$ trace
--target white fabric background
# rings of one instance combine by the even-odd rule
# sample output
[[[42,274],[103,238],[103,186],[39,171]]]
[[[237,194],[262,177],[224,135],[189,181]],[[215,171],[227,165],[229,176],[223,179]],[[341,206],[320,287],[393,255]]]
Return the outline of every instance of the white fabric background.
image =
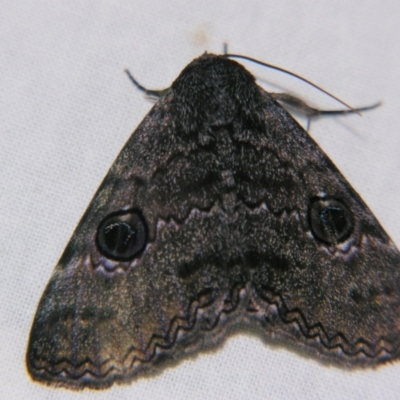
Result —
[[[140,379],[127,386],[117,386],[101,392],[87,390],[79,393],[51,388],[31,382],[25,370],[25,352],[32,320],[39,300],[55,265],[92,196],[125,142],[152,105],[132,85],[122,70],[128,66],[140,82],[151,88],[167,88],[186,64],[204,51],[221,52],[223,42],[228,41],[230,50],[280,65],[304,75],[356,106],[367,105],[382,99],[383,107],[363,115],[321,119],[313,123],[310,132],[369,205],[395,242],[400,246],[400,134],[400,69],[399,32],[400,2],[396,0],[244,1],[199,1],[177,0],[118,1],[2,0],[0,16],[0,217],[0,399],[225,399],[394,399],[400,397],[400,362],[375,369],[351,372],[322,364],[285,348],[265,344],[251,335],[234,336],[215,352],[201,354],[151,379]],[[277,83],[281,89],[292,91],[318,106],[332,108],[341,106],[307,86],[276,72],[246,64],[261,80]]]

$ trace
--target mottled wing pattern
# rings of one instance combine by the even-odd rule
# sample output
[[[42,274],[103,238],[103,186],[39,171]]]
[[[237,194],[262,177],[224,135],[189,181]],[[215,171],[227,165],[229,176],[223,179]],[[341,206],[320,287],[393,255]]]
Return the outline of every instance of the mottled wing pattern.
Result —
[[[156,104],[126,144],[102,184],[72,237],[42,297],[32,328],[27,357],[28,368],[33,378],[46,383],[74,388],[110,386],[115,381],[128,382],[143,372],[156,370],[166,360],[178,360],[181,356],[218,343],[235,327],[250,325],[258,330],[264,338],[287,342],[321,358],[348,365],[370,365],[399,357],[400,292],[399,288],[400,254],[366,206],[322,151],[299,125],[265,92],[255,84],[254,79],[242,66],[224,57],[205,54],[187,66],[164,97]]]

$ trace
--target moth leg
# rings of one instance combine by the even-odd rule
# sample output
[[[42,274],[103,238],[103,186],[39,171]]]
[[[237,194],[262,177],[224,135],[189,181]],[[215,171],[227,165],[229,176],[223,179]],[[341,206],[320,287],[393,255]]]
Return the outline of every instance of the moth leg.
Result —
[[[369,110],[374,109],[382,104],[378,102],[370,106],[367,106],[354,109],[334,110],[322,110],[311,107],[306,102],[299,98],[287,93],[269,93],[275,100],[286,105],[290,108],[299,113],[307,117],[307,131],[309,130],[310,124],[311,119],[316,117],[328,115],[343,115],[353,113],[358,113]]]
[[[169,89],[170,88],[168,88],[161,90],[153,90],[147,89],[138,83],[134,77],[133,77],[128,69],[123,70],[128,76],[132,83],[140,90],[145,93],[148,97],[153,99],[157,99],[157,100],[165,95]]]

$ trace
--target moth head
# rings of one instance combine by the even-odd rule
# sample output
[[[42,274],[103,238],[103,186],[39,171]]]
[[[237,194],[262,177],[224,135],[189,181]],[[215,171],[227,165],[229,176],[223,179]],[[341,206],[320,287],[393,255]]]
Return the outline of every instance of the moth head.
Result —
[[[126,211],[121,211],[109,214],[101,222],[97,230],[96,242],[98,250],[106,257],[114,260],[127,261],[132,259],[140,255],[146,244],[147,240],[147,226],[143,216],[139,210],[128,210]]]
[[[315,237],[324,242],[330,245],[336,245],[346,240],[352,234],[354,225],[352,214],[345,204],[339,200],[330,198],[317,198],[312,201],[309,212],[309,220],[311,229]]]

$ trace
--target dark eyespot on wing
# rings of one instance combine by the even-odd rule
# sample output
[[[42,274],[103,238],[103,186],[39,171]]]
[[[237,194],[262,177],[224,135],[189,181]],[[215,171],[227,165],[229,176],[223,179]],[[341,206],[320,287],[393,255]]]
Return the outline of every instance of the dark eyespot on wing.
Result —
[[[131,210],[113,213],[104,218],[100,224],[97,233],[97,246],[100,252],[107,257],[114,260],[130,260],[139,255],[144,248],[147,240],[147,228],[145,220],[138,210]]]
[[[331,245],[335,245],[344,241],[350,236],[353,230],[353,217],[350,211],[342,201],[326,198],[324,199],[316,199],[312,201],[309,212],[309,219],[312,231],[317,238],[326,243]]]

